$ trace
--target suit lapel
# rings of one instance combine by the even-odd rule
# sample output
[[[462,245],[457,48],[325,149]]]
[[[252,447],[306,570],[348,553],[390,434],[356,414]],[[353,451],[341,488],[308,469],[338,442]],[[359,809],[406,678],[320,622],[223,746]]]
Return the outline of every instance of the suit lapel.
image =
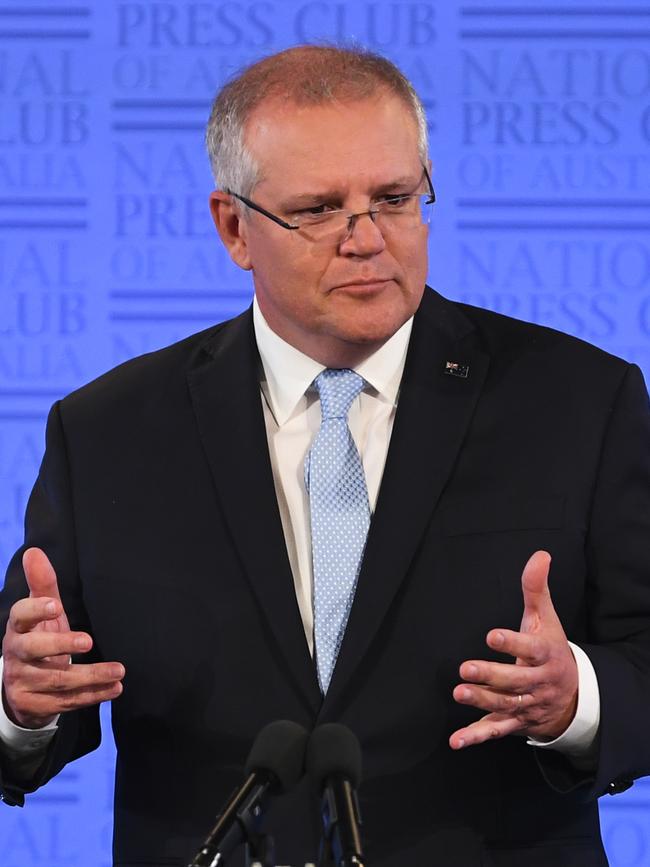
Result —
[[[194,367],[187,375],[193,408],[224,516],[252,587],[277,642],[283,652],[287,666],[312,712],[316,712],[322,702],[299,611],[278,508],[270,462],[259,387],[259,363],[252,322],[252,310],[223,326],[206,341]]]
[[[334,673],[322,711],[326,715],[346,685],[384,619],[409,567],[453,467],[479,397],[488,367],[488,356],[477,347],[472,325],[459,310],[427,289],[422,304],[415,318],[390,445],[376,508],[372,520],[354,602]],[[444,372],[448,361],[469,367],[467,378]]]

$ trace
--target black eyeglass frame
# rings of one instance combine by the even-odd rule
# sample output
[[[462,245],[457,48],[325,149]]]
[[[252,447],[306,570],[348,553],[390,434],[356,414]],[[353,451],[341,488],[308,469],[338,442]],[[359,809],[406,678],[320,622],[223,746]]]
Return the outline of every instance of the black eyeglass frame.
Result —
[[[226,193],[236,198],[253,210],[261,214],[287,230],[292,231],[298,230],[302,227],[293,225],[284,220],[248,198],[235,192],[230,189],[225,189]],[[431,204],[435,203],[436,199],[434,188],[427,167],[423,166],[424,175],[426,179],[429,189],[429,198],[426,204]],[[365,211],[349,215],[349,221],[369,213],[371,216],[377,212],[371,209],[369,211]]]

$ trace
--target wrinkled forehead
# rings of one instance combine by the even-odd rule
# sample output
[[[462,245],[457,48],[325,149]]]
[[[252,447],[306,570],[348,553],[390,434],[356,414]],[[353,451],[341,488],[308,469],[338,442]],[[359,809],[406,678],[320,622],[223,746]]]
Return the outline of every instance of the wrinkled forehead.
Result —
[[[400,97],[380,88],[377,93],[368,98],[352,100],[335,99],[314,104],[298,104],[273,98],[267,99],[252,112],[245,127],[245,145],[259,168],[259,187],[281,177],[286,184],[295,181],[299,183],[321,182],[325,176],[333,180],[337,177],[413,172],[417,174],[421,167],[418,144],[418,125],[411,109]]]

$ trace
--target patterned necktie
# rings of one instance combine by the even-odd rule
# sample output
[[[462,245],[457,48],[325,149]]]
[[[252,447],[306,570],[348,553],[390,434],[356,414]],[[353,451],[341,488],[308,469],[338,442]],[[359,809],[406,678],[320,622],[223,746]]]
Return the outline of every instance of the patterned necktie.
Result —
[[[314,627],[315,651],[319,681],[323,694],[327,691],[344,633],[353,599],[370,521],[370,512],[366,482],[359,454],[348,427],[348,412],[353,401],[363,389],[365,382],[361,376],[348,369],[326,369],[313,381],[321,400],[321,425],[305,461],[305,482],[310,500],[314,596]]]

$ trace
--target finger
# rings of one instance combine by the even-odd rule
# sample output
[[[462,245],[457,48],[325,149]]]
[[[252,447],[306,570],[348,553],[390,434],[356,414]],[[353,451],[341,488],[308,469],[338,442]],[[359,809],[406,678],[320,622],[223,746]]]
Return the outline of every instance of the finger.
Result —
[[[11,608],[8,626],[13,631],[21,634],[30,632],[43,622],[55,620],[62,612],[60,601],[46,597],[35,598],[29,597],[18,601]]]
[[[43,669],[41,673],[45,676],[46,690],[53,692],[75,692],[82,690],[110,686],[124,677],[124,666],[119,662],[97,662],[91,665],[85,663],[69,665],[66,669]]]
[[[521,713],[528,709],[537,702],[531,693],[514,694],[510,692],[504,692],[481,686],[460,684],[453,691],[454,700],[461,704],[472,706],[488,712],[511,715]]]
[[[60,712],[66,712],[85,707],[92,706],[107,700],[113,700],[123,693],[123,685],[119,680],[107,686],[89,687],[72,692],[69,692],[60,698]]]
[[[28,727],[31,720],[38,727],[43,726],[43,720],[51,720],[59,714],[99,704],[104,701],[116,699],[123,691],[123,684],[118,681],[106,686],[93,686],[60,694],[35,693],[25,697],[21,702],[21,708],[19,716],[22,724]]]
[[[550,613],[555,614],[548,585],[548,578],[551,561],[550,553],[541,550],[535,552],[526,563],[521,577],[524,606],[524,616],[522,622],[522,629],[531,630],[537,626],[538,622]]]
[[[56,633],[48,632],[32,632],[8,643],[7,650],[23,662],[46,661],[50,658],[63,655],[67,656],[88,652],[92,647],[92,639],[87,633],[79,632]]]
[[[550,654],[548,641],[539,635],[504,629],[490,630],[486,638],[486,642],[490,648],[497,651],[522,660],[530,666],[539,666],[548,661]]]
[[[27,667],[8,660],[4,673],[5,688],[11,695],[13,704],[18,703],[17,694],[25,695],[74,693],[85,690],[110,687],[124,677],[124,667],[119,663],[73,664],[61,668],[33,665]]]
[[[40,548],[30,548],[23,553],[23,566],[31,597],[50,597],[60,601],[60,597],[56,573],[48,558]]]
[[[538,667],[534,666],[520,665],[482,661],[467,661],[460,666],[459,673],[462,679],[470,683],[488,686],[495,689],[513,693],[522,693],[534,690],[539,683],[540,679]]]
[[[489,714],[467,727],[459,729],[450,736],[449,743],[452,749],[457,750],[485,742],[489,740],[498,739],[517,732],[523,728],[523,724],[515,717],[496,714]]]

